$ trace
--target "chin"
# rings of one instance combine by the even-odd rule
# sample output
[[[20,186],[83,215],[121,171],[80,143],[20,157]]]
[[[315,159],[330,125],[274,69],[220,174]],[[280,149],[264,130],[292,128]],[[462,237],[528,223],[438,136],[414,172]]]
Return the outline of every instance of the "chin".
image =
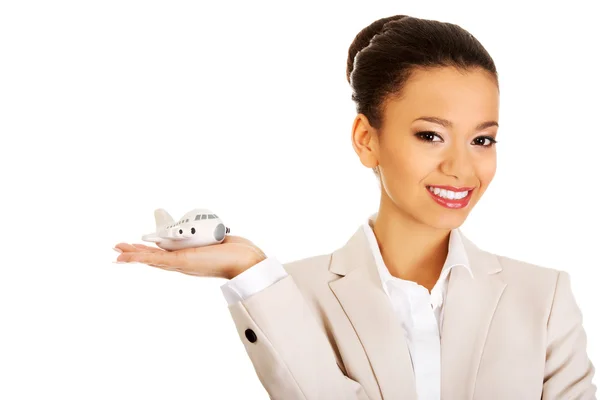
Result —
[[[422,219],[425,224],[435,228],[445,230],[450,230],[458,228],[463,225],[468,215],[469,214],[459,215],[449,215],[449,213],[443,213],[434,218],[431,214]]]
[[[437,204],[431,201],[431,198],[423,199],[427,206],[420,210],[419,214],[422,218],[419,219],[427,225],[437,229],[450,230],[458,228],[463,225],[474,206],[477,202],[479,198],[477,191],[474,196],[470,198],[468,203],[464,204],[462,208]]]

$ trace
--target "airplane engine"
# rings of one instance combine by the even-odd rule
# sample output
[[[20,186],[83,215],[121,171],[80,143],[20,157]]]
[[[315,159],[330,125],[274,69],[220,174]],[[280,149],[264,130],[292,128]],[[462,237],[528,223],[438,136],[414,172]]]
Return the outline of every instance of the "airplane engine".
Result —
[[[215,227],[214,234],[214,238],[219,242],[223,240],[225,236],[226,230],[224,224],[220,223]]]

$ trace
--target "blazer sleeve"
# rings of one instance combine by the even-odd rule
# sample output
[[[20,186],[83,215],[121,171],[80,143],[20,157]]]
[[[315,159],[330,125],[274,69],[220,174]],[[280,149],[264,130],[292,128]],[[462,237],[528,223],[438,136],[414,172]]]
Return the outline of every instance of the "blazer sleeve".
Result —
[[[596,388],[592,381],[595,372],[594,368],[586,353],[587,339],[582,323],[582,314],[576,302],[571,288],[570,277],[565,271],[559,271],[553,301],[547,327],[547,345],[544,382],[543,387],[542,399],[596,399]]]
[[[356,400],[370,400],[361,385],[345,375],[338,365],[332,348],[325,333],[318,323],[291,275],[288,275],[246,299],[228,306],[239,335],[260,381],[272,399],[281,400],[328,400],[333,399]]]

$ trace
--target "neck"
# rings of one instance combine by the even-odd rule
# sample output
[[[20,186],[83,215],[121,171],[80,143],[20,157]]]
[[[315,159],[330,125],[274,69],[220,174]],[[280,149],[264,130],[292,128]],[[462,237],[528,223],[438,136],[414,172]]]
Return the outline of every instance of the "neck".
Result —
[[[401,279],[413,281],[431,290],[439,278],[441,270],[447,258],[450,230],[444,229],[437,229],[420,223],[402,212],[395,207],[385,207],[382,203],[377,216],[373,224],[373,230],[377,240],[383,260],[391,275]]]

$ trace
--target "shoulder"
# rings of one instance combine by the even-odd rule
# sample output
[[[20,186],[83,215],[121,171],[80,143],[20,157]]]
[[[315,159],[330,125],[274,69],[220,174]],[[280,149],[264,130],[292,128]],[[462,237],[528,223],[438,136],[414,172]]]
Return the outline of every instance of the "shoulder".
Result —
[[[494,254],[502,268],[502,274],[503,278],[511,282],[526,282],[551,283],[555,283],[560,273],[567,273],[561,270],[529,262],[503,255]]]
[[[501,280],[506,283],[506,290],[508,295],[519,299],[526,303],[535,303],[546,308],[551,307],[560,284],[570,283],[570,277],[568,273],[563,270],[541,265],[515,258],[504,255],[486,252],[496,260],[501,268],[498,274]]]
[[[509,285],[511,284],[529,286],[533,285],[540,286],[555,286],[560,275],[567,274],[564,271],[546,266],[530,262],[503,254],[492,252],[481,247],[462,234],[461,236],[463,245],[470,263],[472,263],[472,267],[485,274],[489,273],[493,275],[497,273],[502,280]]]
[[[503,288],[497,313],[504,316],[509,321],[519,321],[519,326],[547,326],[553,315],[555,320],[565,321],[565,315],[579,316],[579,312],[575,302],[569,273],[563,270],[530,262],[505,255],[478,249],[471,253],[474,257],[473,267],[478,268],[483,283],[489,279],[502,284]]]

